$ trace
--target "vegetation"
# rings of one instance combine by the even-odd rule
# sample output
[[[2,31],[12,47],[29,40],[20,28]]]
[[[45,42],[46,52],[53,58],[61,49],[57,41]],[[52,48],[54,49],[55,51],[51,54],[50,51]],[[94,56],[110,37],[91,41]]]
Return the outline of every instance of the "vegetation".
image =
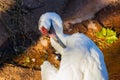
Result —
[[[106,42],[110,44],[116,41],[117,40],[118,40],[116,32],[108,28],[102,28],[101,31],[96,33],[97,37],[100,38],[104,39]]]

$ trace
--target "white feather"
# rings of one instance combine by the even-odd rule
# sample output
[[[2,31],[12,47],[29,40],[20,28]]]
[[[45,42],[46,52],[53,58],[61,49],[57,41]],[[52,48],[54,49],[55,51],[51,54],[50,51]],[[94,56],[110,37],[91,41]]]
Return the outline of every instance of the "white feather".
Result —
[[[43,23],[45,22],[43,21],[48,21],[48,25],[50,23],[49,20],[53,20],[53,26],[56,32],[56,33],[61,40],[66,46],[66,48],[62,48],[59,44],[60,43],[55,42],[51,37],[51,43],[54,48],[59,52],[61,53],[62,57],[59,70],[54,70],[52,68],[48,67],[43,67],[41,69],[43,74],[46,69],[48,73],[46,73],[41,77],[46,77],[51,75],[51,76],[55,74],[47,74],[50,72],[48,72],[50,70],[53,70],[54,73],[56,74],[52,80],[104,80],[108,80],[108,75],[105,63],[104,62],[104,57],[102,53],[99,48],[95,45],[96,44],[85,35],[81,33],[76,33],[72,35],[66,35],[63,33],[62,22],[62,21],[59,15],[55,13],[53,13],[49,12],[51,13],[46,13],[42,15]],[[50,78],[46,79],[42,79],[45,80],[51,80]],[[50,27],[50,26],[46,26],[48,30]],[[54,66],[50,65],[48,66],[52,66],[52,67]],[[49,64],[48,62],[47,64]]]

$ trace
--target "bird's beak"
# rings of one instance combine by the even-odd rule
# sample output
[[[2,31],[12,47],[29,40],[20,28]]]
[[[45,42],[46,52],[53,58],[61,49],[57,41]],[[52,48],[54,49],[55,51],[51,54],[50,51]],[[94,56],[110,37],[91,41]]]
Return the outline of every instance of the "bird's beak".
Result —
[[[49,35],[48,33],[49,36],[49,37],[54,38],[56,37],[56,33],[52,25],[51,26],[49,32],[48,31]]]
[[[59,45],[63,48],[67,48],[66,47],[57,35],[53,26],[51,25],[49,32],[49,36],[55,40],[58,44],[61,44]]]

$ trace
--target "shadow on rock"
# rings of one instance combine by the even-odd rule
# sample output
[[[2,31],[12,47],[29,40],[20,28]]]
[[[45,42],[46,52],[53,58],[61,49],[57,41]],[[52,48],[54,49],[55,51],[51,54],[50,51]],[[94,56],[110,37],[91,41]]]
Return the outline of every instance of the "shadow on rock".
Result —
[[[39,39],[40,36],[41,35],[35,32],[31,32],[33,31],[26,33],[27,34],[21,33],[17,33],[13,36],[12,36],[5,41],[2,45],[1,47],[0,45],[0,52],[1,50],[0,55],[0,64],[4,63],[5,62],[10,63],[14,63],[12,59],[22,53],[30,46],[33,44]]]

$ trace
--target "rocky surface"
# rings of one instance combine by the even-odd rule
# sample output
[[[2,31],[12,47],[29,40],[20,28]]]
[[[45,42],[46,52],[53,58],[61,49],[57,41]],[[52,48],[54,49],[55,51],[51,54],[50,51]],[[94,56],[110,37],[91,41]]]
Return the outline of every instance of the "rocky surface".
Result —
[[[47,43],[45,42],[41,42],[39,37],[41,36],[38,30],[37,24],[38,26],[38,20],[41,14],[47,11],[54,11],[62,15],[63,11],[67,4],[67,1],[69,0],[55,0],[54,2],[51,0],[16,0],[16,2],[13,7],[8,8],[4,9],[7,10],[6,13],[1,12],[0,27],[0,63],[6,62],[7,59],[8,63],[10,60],[13,60],[17,62],[18,63],[16,64],[21,66],[17,66],[11,65],[13,66],[7,65],[3,65],[5,66],[0,67],[0,80],[40,80],[40,70],[38,70],[27,68],[19,67],[22,66],[34,68],[40,68],[40,64],[42,64],[43,60],[41,57],[39,62],[39,60],[37,60],[40,56],[40,54],[39,49],[40,51],[43,47],[42,43]],[[102,26],[103,27],[108,27],[116,31],[117,31],[118,36],[119,38],[120,28],[120,4],[115,4],[117,5],[108,6],[97,13],[95,18],[90,20],[84,21],[84,22],[73,25],[71,25],[71,29],[73,30],[68,31],[70,30],[65,29],[64,33],[72,34],[76,32],[81,32],[86,34],[92,39],[95,41],[95,35],[94,37],[93,33],[100,30]],[[119,58],[120,58],[119,54],[120,50],[119,49],[120,39],[114,44],[113,44],[108,48],[103,49],[104,55],[105,55],[105,59],[107,66],[109,72],[110,80],[119,80],[119,74],[120,70],[119,65],[120,67]],[[55,55],[51,54],[52,55],[47,55],[47,59],[55,65],[56,63],[55,59],[54,61]],[[44,48],[45,52],[41,52],[44,53],[45,53],[45,55],[42,55],[45,57],[44,61],[46,59],[46,50],[49,53],[54,53],[54,51],[48,51],[50,50],[48,49],[53,50],[49,45],[49,48]],[[15,50],[20,50],[18,49],[22,49],[24,54],[18,55],[19,51],[16,52]],[[30,58],[31,63],[23,64],[25,59],[28,63],[29,62],[28,57]],[[33,57],[37,56],[36,59]],[[95,26],[94,28],[90,26]],[[35,59],[37,61],[34,63]],[[11,41],[12,39],[12,43],[10,43]],[[6,46],[8,46],[7,48],[6,50]],[[92,24],[93,22],[94,24],[94,25]],[[7,38],[11,37],[10,38],[10,39]],[[8,54],[3,54],[6,53]],[[27,56],[27,61],[26,59]],[[12,63],[15,64],[17,63]],[[9,0],[11,1],[13,0]],[[49,6],[48,4],[49,2]]]
[[[107,27],[108,27],[115,30],[119,35],[120,31],[120,2],[119,4],[111,5],[110,5],[107,7],[101,10],[97,13],[95,18],[97,19],[102,26]]]
[[[0,46],[2,46],[2,44],[6,41],[9,36],[3,24],[0,22]]]
[[[67,1],[68,0],[61,0],[63,1],[59,0],[54,1],[50,0],[49,1],[47,0],[9,0],[5,2],[5,0],[0,0],[0,5],[1,3],[0,9],[3,9],[1,10],[0,11],[1,17],[0,24],[0,28],[8,27],[13,33],[17,31],[21,31],[21,30],[25,32],[27,32],[31,30],[37,31],[38,22],[40,15],[48,11],[60,13],[58,14],[62,14],[63,11],[61,10],[64,8]],[[2,23],[5,24],[6,26],[1,25]],[[2,37],[0,40],[1,43],[2,39]],[[5,31],[4,33],[6,33]],[[3,7],[5,8],[2,8]],[[2,22],[1,21],[2,19]]]
[[[37,70],[26,68],[21,67],[12,65],[5,65],[1,67],[0,68],[0,80],[41,80],[41,75],[40,70]]]

